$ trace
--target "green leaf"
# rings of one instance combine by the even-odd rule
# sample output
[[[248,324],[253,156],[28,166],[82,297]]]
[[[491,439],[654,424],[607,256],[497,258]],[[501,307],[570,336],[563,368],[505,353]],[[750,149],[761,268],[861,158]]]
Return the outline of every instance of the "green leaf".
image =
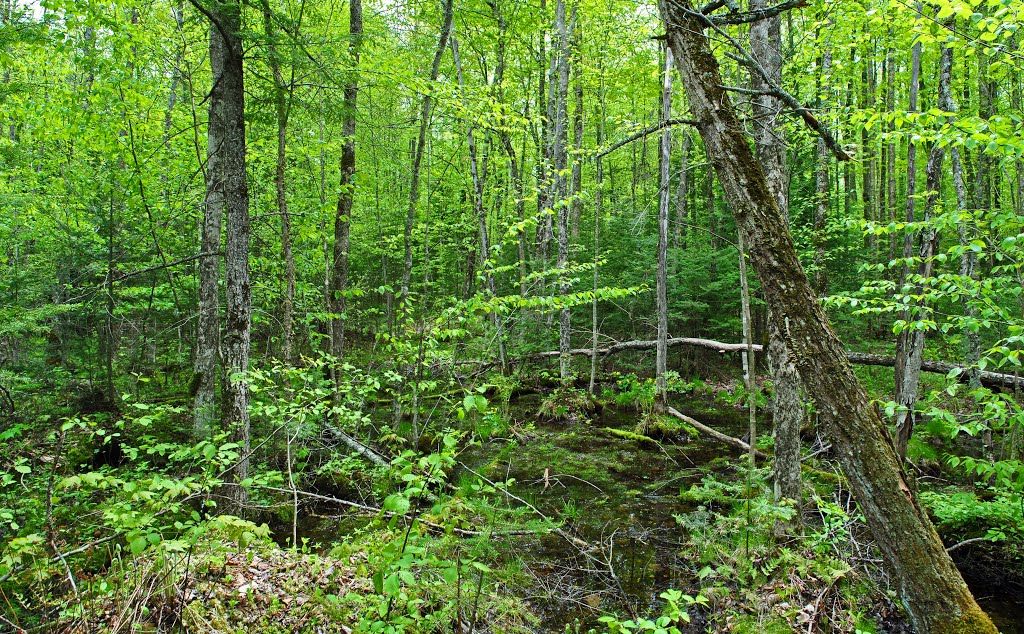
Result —
[[[146,549],[148,542],[145,536],[140,536],[133,540],[130,544],[130,549],[132,554],[136,556],[142,553]]]
[[[457,567],[453,566],[443,570],[442,575],[443,579],[450,585],[455,585],[458,581],[458,572]]]
[[[382,587],[383,594],[389,596],[393,596],[397,594],[401,586],[398,574],[393,573],[385,578]]]

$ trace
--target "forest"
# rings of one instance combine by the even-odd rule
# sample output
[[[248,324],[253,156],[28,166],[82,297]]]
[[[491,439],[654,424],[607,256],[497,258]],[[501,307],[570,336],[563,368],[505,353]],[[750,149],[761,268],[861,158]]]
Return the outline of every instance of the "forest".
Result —
[[[60,632],[381,633],[1024,633],[1024,53],[1022,0],[0,0],[0,633]]]

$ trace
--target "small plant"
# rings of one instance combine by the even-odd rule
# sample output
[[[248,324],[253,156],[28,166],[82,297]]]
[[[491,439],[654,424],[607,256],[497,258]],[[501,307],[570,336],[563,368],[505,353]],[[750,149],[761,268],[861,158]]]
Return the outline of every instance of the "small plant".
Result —
[[[685,594],[677,590],[670,589],[658,595],[666,602],[661,615],[653,619],[639,618],[632,620],[622,620],[616,616],[608,615],[603,616],[598,619],[604,626],[604,634],[631,634],[635,632],[650,632],[654,634],[681,634],[678,624],[691,622],[689,608],[694,605],[707,606],[707,599],[701,595],[693,596]],[[597,630],[591,630],[591,634],[596,634]]]
[[[541,404],[537,414],[540,417],[556,420],[567,420],[572,421],[594,409],[594,402],[590,394],[585,390],[568,386],[560,386],[553,391]]]

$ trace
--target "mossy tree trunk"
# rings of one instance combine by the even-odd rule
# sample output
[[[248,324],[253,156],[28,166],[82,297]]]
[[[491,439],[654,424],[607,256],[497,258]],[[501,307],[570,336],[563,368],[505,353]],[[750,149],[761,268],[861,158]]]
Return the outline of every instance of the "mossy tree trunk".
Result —
[[[915,628],[921,633],[994,632],[998,631],[977,604],[946,551],[917,496],[915,481],[903,468],[884,423],[857,380],[801,266],[790,233],[734,111],[704,31],[707,21],[685,0],[660,0],[659,8],[697,124],[762,286],[769,309],[785,315],[783,336],[810,397],[814,400],[847,478]]]

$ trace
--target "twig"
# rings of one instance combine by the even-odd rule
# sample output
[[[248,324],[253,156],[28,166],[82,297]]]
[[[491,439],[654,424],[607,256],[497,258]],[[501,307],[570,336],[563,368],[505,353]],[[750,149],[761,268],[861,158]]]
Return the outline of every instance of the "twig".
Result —
[[[461,462],[460,466],[490,485],[501,491],[507,496],[521,503],[543,519],[551,521],[548,517],[533,505],[522,498],[512,493],[506,488],[492,481]],[[570,534],[565,530],[556,527],[552,531],[562,537],[585,553],[595,549],[592,545]]]
[[[962,547],[976,543],[985,542],[990,542],[991,540],[985,537],[978,537],[961,541],[957,543],[946,548],[946,552],[950,553]]]
[[[663,121],[648,127],[612,145],[596,154],[596,158],[601,158],[622,147],[632,142],[661,130],[665,128],[680,125],[688,125],[695,126],[700,124],[697,120],[675,118]]]

